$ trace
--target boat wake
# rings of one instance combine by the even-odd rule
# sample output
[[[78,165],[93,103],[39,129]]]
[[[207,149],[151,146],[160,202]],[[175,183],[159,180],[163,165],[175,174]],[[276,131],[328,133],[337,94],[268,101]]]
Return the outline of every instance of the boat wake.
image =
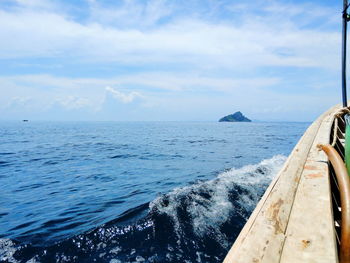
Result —
[[[286,156],[278,155],[257,164],[245,166],[239,169],[231,169],[220,174],[213,180],[198,182],[192,185],[175,189],[168,193],[160,196],[151,202],[142,205],[129,210],[116,219],[95,229],[60,242],[46,247],[41,247],[20,243],[14,240],[0,239],[0,261],[7,262],[106,262],[114,263],[123,262],[221,262],[271,180],[278,172],[286,160]]]

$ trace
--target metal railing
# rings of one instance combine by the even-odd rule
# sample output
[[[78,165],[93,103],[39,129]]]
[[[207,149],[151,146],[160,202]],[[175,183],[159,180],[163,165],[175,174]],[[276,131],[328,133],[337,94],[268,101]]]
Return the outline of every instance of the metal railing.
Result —
[[[334,224],[339,253],[340,263],[346,263],[350,262],[350,181],[344,164],[345,148],[344,150],[345,136],[345,126],[344,115],[338,118],[338,122],[336,136],[336,143],[333,149],[335,153],[328,153],[329,159],[330,184],[332,196],[332,203],[334,220]],[[330,141],[333,141],[334,134],[331,133]]]

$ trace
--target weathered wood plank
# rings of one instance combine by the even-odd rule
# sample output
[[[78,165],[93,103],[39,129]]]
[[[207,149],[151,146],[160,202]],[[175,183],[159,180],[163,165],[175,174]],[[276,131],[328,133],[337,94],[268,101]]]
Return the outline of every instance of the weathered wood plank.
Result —
[[[286,239],[282,250],[281,263],[315,262],[320,263],[334,263],[338,262],[335,231],[333,221],[333,214],[331,204],[331,194],[328,165],[327,163],[328,159],[326,155],[323,151],[319,151],[316,147],[318,143],[324,144],[329,143],[329,135],[334,116],[327,116],[322,123],[312,146],[303,170],[288,224],[286,235]]]
[[[223,263],[247,263],[251,262],[258,263],[266,262],[270,263],[279,262],[284,243],[286,230],[291,210],[301,175],[309,152],[323,119],[333,113],[338,107],[334,107],[319,118],[309,127],[292,152],[281,171],[270,185],[235,242],[225,259]]]

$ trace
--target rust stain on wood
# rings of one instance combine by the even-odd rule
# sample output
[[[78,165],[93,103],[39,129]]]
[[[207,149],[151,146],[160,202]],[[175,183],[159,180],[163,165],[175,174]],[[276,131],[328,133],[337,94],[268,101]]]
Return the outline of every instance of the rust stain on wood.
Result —
[[[275,234],[283,233],[283,231],[279,216],[280,208],[284,202],[281,198],[276,202],[274,203],[269,207],[268,212],[268,219],[271,220],[275,231]]]
[[[304,168],[306,170],[317,170],[318,168],[318,167],[311,165],[305,165]]]
[[[314,174],[310,174],[306,175],[306,178],[312,179],[317,178],[323,177],[323,174],[321,173],[312,173]]]
[[[294,181],[296,183],[298,183],[300,178],[297,176],[295,176]]]
[[[308,247],[309,245],[310,247],[311,241],[309,240],[303,240],[301,241],[302,245],[303,250],[304,249]]]

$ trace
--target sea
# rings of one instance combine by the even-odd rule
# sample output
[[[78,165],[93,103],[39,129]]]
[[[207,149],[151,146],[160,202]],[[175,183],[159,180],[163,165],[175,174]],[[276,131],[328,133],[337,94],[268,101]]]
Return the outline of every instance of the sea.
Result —
[[[136,262],[221,262],[230,248],[267,187],[283,165],[287,157],[310,123],[272,122],[232,123],[206,122],[77,122],[1,121],[0,126],[0,262],[104,262],[113,263]]]

